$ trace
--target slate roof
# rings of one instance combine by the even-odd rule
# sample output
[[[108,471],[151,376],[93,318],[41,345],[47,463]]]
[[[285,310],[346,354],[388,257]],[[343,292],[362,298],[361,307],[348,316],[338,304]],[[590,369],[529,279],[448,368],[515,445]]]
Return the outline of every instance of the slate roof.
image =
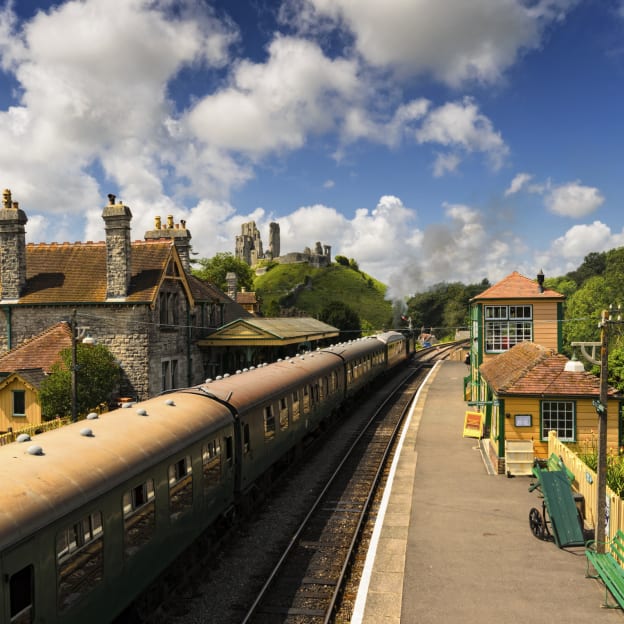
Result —
[[[551,289],[545,289],[540,293],[539,287],[536,280],[530,279],[515,271],[470,300],[471,302],[486,299],[533,299],[537,298],[546,299],[565,299],[565,296]]]
[[[570,372],[563,370],[569,359],[563,355],[554,353],[532,342],[522,342],[503,353],[489,360],[480,366],[481,375],[495,393],[500,396],[523,395],[537,396],[598,397],[600,393],[600,381],[598,377],[588,372]],[[608,395],[613,396],[618,393],[615,388],[609,388]]]
[[[60,322],[38,335],[26,341],[0,357],[0,372],[9,373],[20,371],[31,371],[40,370],[44,373],[51,373],[52,366],[61,359],[59,355],[60,351],[71,346],[72,342],[70,325],[66,322]]]

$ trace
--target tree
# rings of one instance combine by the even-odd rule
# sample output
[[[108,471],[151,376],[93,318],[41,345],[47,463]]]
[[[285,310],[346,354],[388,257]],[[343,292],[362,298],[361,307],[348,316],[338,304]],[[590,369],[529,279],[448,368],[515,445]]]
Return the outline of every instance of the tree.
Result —
[[[319,320],[340,329],[340,340],[347,340],[357,338],[361,336],[361,322],[358,313],[346,304],[340,301],[332,301],[323,308],[319,316]]]
[[[244,288],[249,291],[253,291],[254,287],[254,274],[250,266],[245,262],[237,258],[232,254],[228,252],[220,252],[210,259],[203,258],[197,261],[201,268],[197,269],[193,269],[192,274],[201,279],[210,282],[215,285],[223,291],[227,293],[227,283],[226,279],[227,273],[232,272],[236,274],[238,282],[238,290]]]
[[[78,343],[76,347],[76,362],[77,366],[76,385],[76,402],[78,414],[85,414],[95,409],[101,404],[109,401],[112,393],[119,381],[120,368],[113,355],[105,345],[89,345]],[[60,351],[61,361],[54,365],[50,374],[42,383],[39,393],[43,417],[44,420],[50,420],[58,416],[71,415],[71,369],[72,353],[71,347]]]

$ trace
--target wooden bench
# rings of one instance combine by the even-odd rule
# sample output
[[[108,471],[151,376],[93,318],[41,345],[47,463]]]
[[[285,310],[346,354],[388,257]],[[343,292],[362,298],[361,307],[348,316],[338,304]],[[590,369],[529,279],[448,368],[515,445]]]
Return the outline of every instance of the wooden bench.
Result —
[[[605,601],[604,606],[611,608],[624,608],[624,569],[619,562],[624,561],[624,533],[619,529],[611,541],[605,544],[605,553],[600,553],[595,550],[596,541],[594,540],[587,542],[585,553],[587,558],[587,569],[586,576],[590,578],[600,578],[603,582],[605,586]],[[608,592],[612,594],[613,598],[617,601],[618,605],[613,605],[608,602]],[[590,562],[596,572],[595,575],[590,574]]]

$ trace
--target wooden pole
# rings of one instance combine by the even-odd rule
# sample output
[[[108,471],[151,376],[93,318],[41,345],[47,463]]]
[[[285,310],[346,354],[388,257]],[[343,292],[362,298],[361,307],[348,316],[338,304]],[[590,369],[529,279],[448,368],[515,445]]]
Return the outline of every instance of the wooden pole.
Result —
[[[601,321],[601,349],[600,372],[600,399],[597,407],[598,419],[598,446],[597,469],[597,522],[595,539],[598,552],[605,553],[606,529],[607,520],[606,511],[607,437],[608,372],[608,326],[609,314],[608,310],[603,310]]]

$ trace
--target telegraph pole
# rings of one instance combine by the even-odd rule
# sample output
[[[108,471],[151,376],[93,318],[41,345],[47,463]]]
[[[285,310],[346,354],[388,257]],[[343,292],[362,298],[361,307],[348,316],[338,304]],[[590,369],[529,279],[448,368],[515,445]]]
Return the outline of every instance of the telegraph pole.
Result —
[[[600,383],[600,393],[599,400],[595,406],[598,416],[598,446],[597,469],[597,523],[595,539],[598,552],[605,553],[606,521],[606,487],[607,465],[607,434],[608,376],[608,336],[609,310],[603,310],[600,324],[601,334]]]

